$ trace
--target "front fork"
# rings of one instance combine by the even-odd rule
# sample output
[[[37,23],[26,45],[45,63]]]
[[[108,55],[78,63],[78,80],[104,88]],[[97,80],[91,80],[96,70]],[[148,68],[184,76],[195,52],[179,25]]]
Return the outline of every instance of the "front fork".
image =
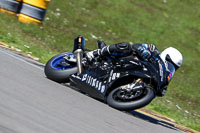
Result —
[[[77,73],[78,75],[82,73],[83,72],[82,61],[83,55],[83,51],[85,46],[85,42],[84,37],[79,35],[76,39],[75,37],[74,44],[74,50],[73,51],[76,57],[77,66],[78,72]]]
[[[77,73],[78,75],[82,73],[83,71],[82,62],[83,54],[83,50],[82,49],[78,49],[74,52],[76,56],[77,66],[78,73],[77,71]]]
[[[138,78],[135,82],[130,85],[130,88],[133,89],[135,89],[133,88],[139,85],[142,85],[142,79],[140,78]]]
[[[126,90],[128,92],[135,91],[143,89],[144,85],[142,80],[143,79],[139,78],[134,82],[129,84],[123,87],[122,89]]]
[[[127,100],[131,100],[138,97],[143,93],[142,89],[144,88],[142,80],[139,78],[134,82],[129,84],[121,87],[121,91],[118,92],[117,95],[120,99]]]

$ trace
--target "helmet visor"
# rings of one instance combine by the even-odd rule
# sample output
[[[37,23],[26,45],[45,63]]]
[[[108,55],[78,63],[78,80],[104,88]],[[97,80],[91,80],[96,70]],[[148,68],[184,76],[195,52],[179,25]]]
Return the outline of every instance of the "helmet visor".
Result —
[[[174,74],[176,69],[175,68],[173,64],[169,62],[167,62],[169,74],[168,77],[168,82],[170,82]]]
[[[168,69],[169,71],[172,75],[173,76],[175,72],[176,69],[175,68],[173,64],[169,62],[167,62],[168,64]]]

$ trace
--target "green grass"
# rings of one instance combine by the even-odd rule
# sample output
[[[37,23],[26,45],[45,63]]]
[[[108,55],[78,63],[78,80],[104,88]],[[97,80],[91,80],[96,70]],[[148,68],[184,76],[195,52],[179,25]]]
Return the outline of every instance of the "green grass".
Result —
[[[171,117],[181,124],[200,131],[200,80],[200,58],[199,60],[200,52],[200,1],[180,0],[169,0],[165,3],[161,0],[147,0],[143,1],[137,0],[83,0],[79,1],[69,0],[58,0],[54,1],[51,1],[46,15],[46,19],[41,26],[24,24],[17,21],[17,19],[4,13],[0,13],[0,41],[7,43],[11,46],[21,49],[25,53],[32,52],[33,56],[39,57],[40,61],[44,63],[55,54],[72,50],[73,40],[79,34],[83,35],[87,38],[86,47],[92,49],[96,49],[96,40],[90,35],[95,35],[99,39],[111,44],[125,41],[126,42],[153,43],[161,50],[170,46],[176,47],[178,49],[182,52],[184,58],[182,67],[178,70],[169,86],[168,91],[165,97],[154,100],[147,108],[151,109],[157,112]],[[31,48],[25,48],[26,44]]]

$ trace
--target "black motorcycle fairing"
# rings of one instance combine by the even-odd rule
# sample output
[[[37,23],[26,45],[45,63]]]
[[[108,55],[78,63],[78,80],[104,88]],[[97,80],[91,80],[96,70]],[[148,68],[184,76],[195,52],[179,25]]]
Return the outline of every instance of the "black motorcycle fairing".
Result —
[[[137,80],[139,78],[144,79],[142,80],[146,82],[147,83],[151,83],[151,80],[155,80],[156,82],[157,78],[157,77],[155,73],[151,73],[148,69],[148,68],[141,64],[136,66],[133,66],[133,64],[130,65],[132,65],[132,69],[129,65],[131,64],[128,65],[123,67],[116,68],[118,67],[114,68],[116,69],[111,70],[109,77],[112,79],[113,75],[112,73],[116,74],[120,74],[119,75],[116,79],[112,80],[108,80],[107,85],[106,96],[108,95],[111,90],[112,92],[112,89],[114,89],[119,86],[131,83],[135,80]],[[157,83],[155,86],[157,87]],[[115,75],[114,76],[115,78]]]
[[[82,73],[78,75],[75,74],[70,76],[70,80],[76,85],[80,87],[82,90],[83,91],[87,93],[93,97],[99,99],[104,100],[104,97],[106,93],[107,87],[106,81],[105,79],[105,75],[106,75],[104,70],[102,70],[98,67],[96,68],[90,68],[86,70]]]
[[[149,81],[150,85],[151,83],[154,88],[156,93],[156,95],[161,96],[163,95],[163,89],[165,89],[164,85],[166,85],[166,75],[165,64],[162,62],[153,62],[155,63],[150,62],[142,61],[130,56],[131,57],[127,57],[112,61],[113,62],[108,62],[106,66],[105,67],[103,62],[93,65],[86,69],[83,73],[79,75],[75,75],[75,74],[70,77],[71,81],[73,82],[82,89],[82,90],[90,95],[95,98],[99,99],[104,100],[108,92],[110,92],[116,84],[116,82],[121,81],[125,82],[123,80],[127,77],[131,78],[132,81],[137,78],[141,78],[144,80]]]
[[[167,86],[166,88],[167,85],[168,87],[168,82],[169,84],[167,77],[169,74],[169,73],[166,68],[166,64],[161,60],[157,61],[159,62],[153,63],[148,63],[147,61],[148,65],[147,66],[148,68],[152,74],[154,78],[153,78],[154,80],[153,81],[154,83],[153,84],[157,87],[153,89],[157,90],[156,91],[156,95],[159,96],[163,96],[165,94]]]
[[[163,96],[166,91],[167,85],[168,85],[168,81],[167,77],[170,73],[166,70],[166,65],[161,59],[157,61],[150,61],[148,62],[140,60],[134,56],[129,56],[120,59],[120,63],[119,67],[115,67],[115,72],[121,74],[120,78],[122,78],[126,76],[127,73],[129,76],[131,75],[135,77],[146,79],[150,79],[151,81],[151,86],[152,84],[154,88],[157,96]],[[115,82],[111,83],[109,84],[115,84],[113,83]],[[108,85],[111,86],[113,85]],[[123,74],[124,72],[125,74]],[[125,76],[122,76],[123,75]]]
[[[105,86],[101,81],[97,81],[99,82],[95,84],[95,87],[96,87],[98,83],[98,87],[96,88],[94,88],[94,86],[90,85],[90,81],[91,81],[92,77],[87,76],[89,77],[85,79],[87,80],[85,81],[86,80],[82,81],[86,76],[84,75],[86,74],[82,74],[78,75],[75,74],[70,76],[70,81],[74,83],[77,87],[81,88],[82,91],[97,99],[104,100],[104,94],[101,93],[101,90],[102,86],[104,86]],[[103,89],[104,90],[104,87],[103,88],[102,93],[103,91],[104,93]],[[93,83],[93,79],[92,81],[91,83]],[[99,83],[101,82],[101,84]]]

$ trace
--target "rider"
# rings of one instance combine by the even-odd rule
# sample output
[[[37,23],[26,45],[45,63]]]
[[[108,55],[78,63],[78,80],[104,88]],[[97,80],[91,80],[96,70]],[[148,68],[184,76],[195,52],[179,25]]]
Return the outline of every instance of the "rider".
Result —
[[[87,60],[90,62],[92,62],[96,57],[100,57],[111,56],[118,58],[119,57],[125,57],[135,53],[137,54],[139,58],[145,61],[151,61],[151,59],[158,60],[160,60],[161,59],[164,63],[167,71],[169,71],[169,75],[167,77],[167,81],[161,86],[165,87],[165,91],[166,90],[169,82],[174,74],[174,73],[182,64],[182,62],[183,58],[181,53],[176,49],[172,47],[166,48],[162,53],[152,44],[142,44],[136,43],[138,44],[133,44],[132,46],[128,43],[122,42],[124,43],[113,44],[109,46],[106,45],[104,41],[99,41],[97,42],[101,44],[99,45],[104,45],[104,47],[103,48],[88,52],[86,55]],[[161,58],[156,58],[159,57]]]
[[[102,49],[98,49],[93,51],[88,52],[86,55],[87,59],[91,62],[94,58],[98,57],[109,56],[119,57],[123,57],[131,55],[133,52],[137,54],[139,58],[143,59],[145,61],[149,61],[150,57],[154,57],[153,58],[160,56],[163,62],[164,60],[164,62],[168,61],[173,64],[176,70],[182,65],[182,62],[183,58],[181,53],[176,49],[172,47],[170,47],[166,49],[161,53],[153,44],[142,44],[136,43],[138,44],[133,44],[132,46],[128,43],[122,42],[124,43],[112,44],[114,45],[107,46],[105,45]],[[106,43],[103,41],[99,43]]]

